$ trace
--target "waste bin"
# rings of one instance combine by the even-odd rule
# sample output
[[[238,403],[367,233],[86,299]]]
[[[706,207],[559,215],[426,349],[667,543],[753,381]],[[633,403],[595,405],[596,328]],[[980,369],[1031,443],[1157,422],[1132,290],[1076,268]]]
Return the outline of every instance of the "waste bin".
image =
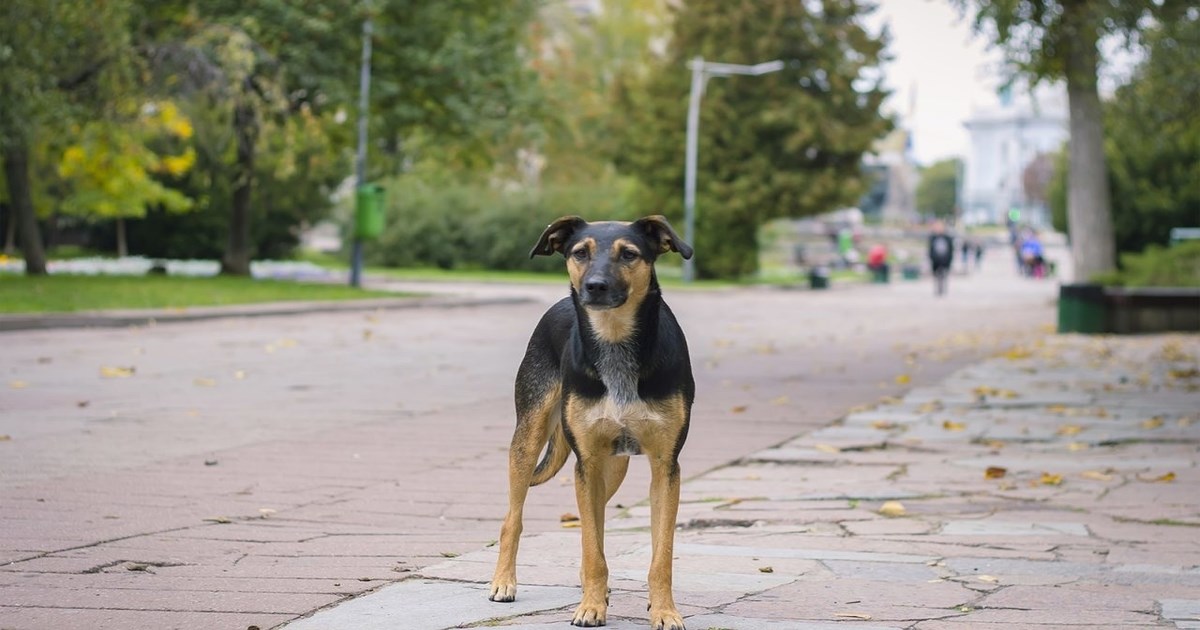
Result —
[[[355,223],[354,236],[358,239],[374,239],[379,237],[382,233],[384,225],[384,188],[376,184],[365,184],[357,188],[356,193]]]
[[[809,274],[810,289],[828,289],[830,280],[829,275],[829,271],[824,267],[818,267],[820,266],[811,268]]]
[[[920,268],[914,265],[905,265],[902,269],[902,277],[906,280],[915,280],[920,278]]]
[[[1058,305],[1058,333],[1081,333],[1092,334],[1108,332],[1108,311],[1106,297],[1103,286],[1096,284],[1065,284],[1060,286],[1060,295]]]

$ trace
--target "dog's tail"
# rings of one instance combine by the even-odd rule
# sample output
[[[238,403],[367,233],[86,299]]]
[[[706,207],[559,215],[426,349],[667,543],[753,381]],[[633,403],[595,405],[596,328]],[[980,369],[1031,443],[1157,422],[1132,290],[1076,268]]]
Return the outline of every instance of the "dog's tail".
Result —
[[[560,471],[568,457],[570,450],[560,422],[553,422],[550,430],[545,453],[535,468],[530,485],[535,486],[542,484],[552,478]]]

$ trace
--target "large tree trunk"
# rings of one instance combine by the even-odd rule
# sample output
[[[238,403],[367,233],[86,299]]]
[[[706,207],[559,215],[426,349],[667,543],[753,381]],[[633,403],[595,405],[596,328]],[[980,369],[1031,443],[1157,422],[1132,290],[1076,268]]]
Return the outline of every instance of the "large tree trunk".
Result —
[[[253,108],[249,103],[242,103],[235,108],[233,120],[237,142],[237,152],[236,172],[233,191],[227,250],[221,264],[221,273],[227,275],[250,276],[250,210],[255,154],[255,143],[258,131]]]
[[[126,227],[124,219],[119,216],[116,220],[117,254],[120,259],[128,256],[128,252],[126,234]]]
[[[13,206],[9,205],[7,209],[5,242],[4,240],[3,253],[6,256],[11,256],[16,250],[16,230],[17,222],[15,210]]]
[[[28,148],[23,143],[8,147],[4,152],[4,165],[13,213],[20,229],[20,244],[25,260],[26,275],[43,275],[47,273],[45,256],[31,196],[31,187],[28,170]]]
[[[1095,275],[1113,270],[1115,266],[1115,239],[1112,224],[1108,168],[1105,155],[1102,110],[1097,84],[1098,65],[1097,28],[1087,3],[1064,2],[1063,7],[1065,66],[1069,104],[1070,127],[1067,212],[1075,281],[1087,282]]]

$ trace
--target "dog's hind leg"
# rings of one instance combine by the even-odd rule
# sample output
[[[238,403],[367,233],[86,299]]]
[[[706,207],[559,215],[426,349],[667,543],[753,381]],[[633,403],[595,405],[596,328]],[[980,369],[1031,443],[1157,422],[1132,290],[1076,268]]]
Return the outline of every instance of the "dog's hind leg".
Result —
[[[501,529],[499,544],[499,556],[490,588],[489,600],[499,602],[513,602],[516,595],[516,559],[520,536],[523,528],[523,507],[539,457],[549,438],[552,426],[561,421],[561,386],[555,386],[552,390],[539,395],[537,404],[522,404],[518,396],[518,420],[509,451],[509,508]]]

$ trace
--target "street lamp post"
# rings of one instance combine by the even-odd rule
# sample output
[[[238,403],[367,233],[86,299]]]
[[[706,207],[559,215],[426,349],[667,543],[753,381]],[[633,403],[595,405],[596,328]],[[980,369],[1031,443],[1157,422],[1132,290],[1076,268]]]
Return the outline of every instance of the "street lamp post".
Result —
[[[739,75],[757,76],[781,70],[784,66],[782,59],[751,65],[731,64],[706,61],[698,55],[687,64],[692,71],[692,76],[687,123],[685,178],[685,240],[690,243],[694,243],[696,169],[698,146],[699,108],[705,85],[709,77]],[[683,262],[683,278],[686,283],[694,280],[694,259],[688,259]]]
[[[357,148],[355,164],[356,180],[356,202],[357,200],[357,191],[366,184],[367,174],[367,146],[369,95],[371,72],[371,50],[373,27],[369,17],[364,20],[362,30],[362,59],[360,69],[360,86]],[[363,262],[363,245],[356,225],[353,237],[350,285],[357,288],[361,286]]]

